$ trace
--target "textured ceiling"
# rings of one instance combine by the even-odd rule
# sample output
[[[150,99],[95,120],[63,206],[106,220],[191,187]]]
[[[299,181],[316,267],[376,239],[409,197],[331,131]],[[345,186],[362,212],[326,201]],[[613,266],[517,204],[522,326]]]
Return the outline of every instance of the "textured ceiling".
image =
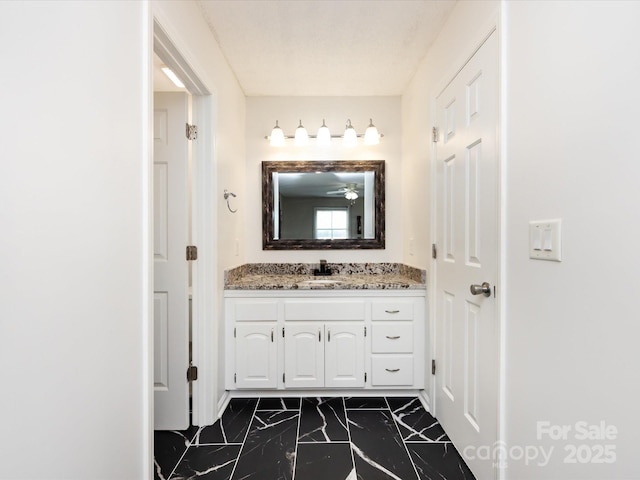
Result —
[[[246,95],[251,96],[363,96],[398,95],[402,93],[454,5],[454,0],[199,0],[202,12]]]

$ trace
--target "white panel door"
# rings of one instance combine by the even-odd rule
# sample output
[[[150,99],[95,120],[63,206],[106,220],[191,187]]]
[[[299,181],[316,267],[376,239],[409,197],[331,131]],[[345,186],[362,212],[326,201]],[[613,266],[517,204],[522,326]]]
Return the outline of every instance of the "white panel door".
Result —
[[[238,323],[235,328],[235,334],[236,338],[235,347],[236,384],[237,388],[275,388],[277,384],[277,345],[275,337],[276,323]]]
[[[494,286],[497,280],[499,236],[497,128],[498,124],[498,59],[497,36],[495,31],[437,98],[437,118],[439,137],[436,147],[436,218],[437,247],[435,300],[436,312],[436,416],[478,479],[494,479],[496,474],[492,460],[480,461],[473,454],[481,446],[492,449],[497,441],[499,378],[499,329]],[[488,282],[490,297],[471,293],[470,287]]]
[[[285,329],[285,388],[315,388],[324,386],[324,327],[322,323],[312,322],[287,322]]]
[[[158,430],[181,430],[189,427],[188,385],[186,374],[189,360],[188,347],[189,336],[188,327],[188,265],[185,255],[185,249],[188,243],[188,147],[185,135],[185,124],[188,118],[188,97],[186,93],[155,93],[154,98],[154,168],[153,172],[154,188],[154,394],[154,428]]]
[[[325,387],[364,387],[364,323],[347,323],[337,322],[325,324],[325,331],[326,336],[325,345]]]

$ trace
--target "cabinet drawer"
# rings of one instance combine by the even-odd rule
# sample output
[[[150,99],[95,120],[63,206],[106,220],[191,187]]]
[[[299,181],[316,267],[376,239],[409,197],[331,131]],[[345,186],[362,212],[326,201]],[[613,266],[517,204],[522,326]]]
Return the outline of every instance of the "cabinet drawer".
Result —
[[[392,322],[376,323],[372,325],[372,353],[413,353],[413,322],[401,321],[403,322]]]
[[[414,317],[414,305],[412,301],[391,301],[387,302],[376,302],[372,303],[372,320],[412,320]]]
[[[314,320],[319,321],[344,320],[365,320],[365,301],[339,300],[334,300],[322,302],[318,301],[305,300],[303,301],[286,301],[284,305],[284,317],[286,321]]]
[[[410,386],[414,384],[413,371],[413,355],[403,356],[381,355],[372,357],[372,363],[371,382],[372,386]]]
[[[260,299],[255,299],[253,300],[245,300],[234,303],[234,317],[235,321],[277,321],[278,305],[277,301]]]

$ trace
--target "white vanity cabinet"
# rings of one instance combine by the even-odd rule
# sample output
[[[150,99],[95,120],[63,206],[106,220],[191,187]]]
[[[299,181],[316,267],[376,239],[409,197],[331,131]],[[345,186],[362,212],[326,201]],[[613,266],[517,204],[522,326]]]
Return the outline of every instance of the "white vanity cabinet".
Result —
[[[400,386],[411,387],[415,382],[415,375],[414,368],[416,357],[424,343],[418,342],[414,330],[417,322],[414,302],[400,299],[387,299],[383,301],[375,301],[372,305],[371,367],[371,382],[373,387],[381,387]]]
[[[419,390],[425,387],[425,290],[407,290],[397,291],[391,290],[237,290],[225,291],[225,328],[226,390],[248,389],[253,390],[273,389],[296,391],[353,391],[373,389],[384,390]]]
[[[276,326],[274,322],[264,323],[255,323],[239,323],[235,328],[235,383],[238,388],[252,388],[257,389],[277,387],[277,344],[275,340],[275,332]]]
[[[365,386],[365,368],[364,321],[360,323],[342,322],[338,321],[325,323],[292,321],[286,323],[284,339],[284,388],[360,388]]]
[[[278,358],[278,343],[276,337],[278,304],[275,300],[261,299],[245,299],[229,304],[229,314],[233,319],[232,336],[233,366],[233,383],[236,388],[260,389],[277,388]]]
[[[367,301],[359,298],[321,298],[282,298],[284,327],[284,374],[283,382],[285,388],[359,388],[364,386],[364,362],[365,358],[364,339]]]

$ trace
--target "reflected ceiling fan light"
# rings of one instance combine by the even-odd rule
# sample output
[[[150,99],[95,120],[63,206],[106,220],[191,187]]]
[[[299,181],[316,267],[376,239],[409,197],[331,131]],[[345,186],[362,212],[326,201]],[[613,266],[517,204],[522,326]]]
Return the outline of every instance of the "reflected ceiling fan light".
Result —
[[[358,196],[357,192],[353,190],[350,190],[345,193],[345,198],[352,201],[357,199],[358,197]]]
[[[319,129],[317,134],[316,141],[318,145],[323,146],[327,146],[331,144],[331,134],[329,129],[325,123],[325,119],[323,119],[323,123]]]
[[[345,131],[343,137],[343,145],[348,147],[352,147],[357,145],[357,133],[351,123],[350,119],[348,119]]]
[[[294,142],[295,146],[305,146],[309,144],[309,137],[308,133],[302,124],[300,119],[299,125],[296,129],[295,133]]]
[[[277,147],[284,146],[285,140],[284,131],[278,126],[278,122],[276,119],[276,124],[272,130],[269,141],[271,146],[275,146]]]
[[[365,132],[364,137],[364,145],[374,145],[379,144],[380,140],[380,136],[378,131],[376,127],[372,124],[372,119],[370,119],[370,123]]]

